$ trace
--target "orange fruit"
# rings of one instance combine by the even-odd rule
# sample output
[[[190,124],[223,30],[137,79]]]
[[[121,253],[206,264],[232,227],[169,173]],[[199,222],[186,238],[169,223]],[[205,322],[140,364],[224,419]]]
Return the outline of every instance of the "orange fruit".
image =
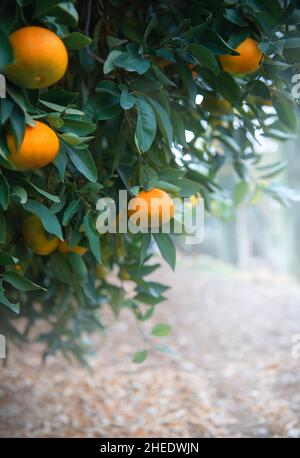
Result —
[[[160,225],[168,223],[170,219],[174,216],[174,204],[171,198],[168,193],[158,188],[154,188],[149,191],[141,191],[138,196],[131,199],[129,203],[129,211],[128,213],[130,217],[138,212],[140,215],[140,224],[145,227],[149,226],[156,227]],[[143,202],[140,202],[139,199],[143,199]],[[153,220],[151,223],[151,217]]]
[[[67,68],[68,62],[68,54],[65,46],[62,40],[53,32],[45,28],[36,26],[27,26],[14,31],[9,37],[14,56],[14,62],[5,68],[5,74],[10,81],[19,86],[31,89],[45,88],[52,85],[62,78]]]
[[[26,245],[35,253],[41,255],[47,255],[55,251],[59,243],[59,239],[55,236],[48,237],[40,219],[37,216],[33,215],[25,219],[23,226],[23,237]]]
[[[75,247],[70,247],[66,241],[60,241],[58,246],[58,250],[62,253],[65,254],[71,252],[75,253],[81,256],[83,256],[87,251],[87,249],[79,245],[73,246]]]
[[[43,167],[54,160],[59,152],[60,146],[59,140],[56,134],[52,129],[42,122],[36,121],[34,127],[27,126],[25,130],[25,134],[22,142],[18,149],[17,149],[14,137],[11,132],[7,134],[7,145],[11,155],[11,160],[18,170],[23,170]]]
[[[232,74],[245,74],[255,72],[259,68],[262,58],[263,54],[258,47],[257,43],[254,39],[247,37],[243,42],[238,45],[235,49],[240,55],[236,56],[230,55],[226,55],[220,56],[220,60],[224,70],[225,71]]]

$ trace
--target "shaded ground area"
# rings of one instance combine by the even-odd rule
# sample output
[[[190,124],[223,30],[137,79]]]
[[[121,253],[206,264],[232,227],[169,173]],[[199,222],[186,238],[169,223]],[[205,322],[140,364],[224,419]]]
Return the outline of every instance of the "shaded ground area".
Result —
[[[300,287],[289,279],[262,271],[254,273],[240,273],[225,265],[200,257],[180,256],[176,273],[172,274],[166,266],[155,277],[172,286],[167,299],[154,318],[155,322],[169,322],[175,328],[172,337],[160,339],[176,352],[172,357],[154,353],[144,365],[138,366],[131,362],[132,354],[143,346],[136,325],[127,312],[121,315],[120,319],[111,323],[109,334],[105,341],[99,343],[99,352],[91,361],[93,368],[92,374],[57,357],[51,358],[45,366],[41,365],[39,347],[34,344],[21,353],[14,350],[8,368],[0,368],[0,436],[53,437],[79,437],[83,436],[102,437],[178,437],[281,436],[300,437],[300,360],[292,357],[292,336],[300,333]]]

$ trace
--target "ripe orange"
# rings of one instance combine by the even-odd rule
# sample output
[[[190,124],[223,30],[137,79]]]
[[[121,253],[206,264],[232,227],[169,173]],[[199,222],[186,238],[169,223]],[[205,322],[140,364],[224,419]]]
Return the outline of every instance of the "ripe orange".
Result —
[[[68,54],[65,46],[62,40],[53,32],[45,28],[36,26],[26,26],[15,31],[9,36],[14,56],[14,62],[5,68],[5,73],[8,79],[16,85],[30,89],[46,88],[61,79],[65,72],[68,64]]]
[[[81,256],[82,256],[86,253],[87,249],[79,245],[72,247],[69,246],[66,241],[60,241],[58,246],[58,250],[62,253],[65,254],[71,252],[75,253]]]
[[[37,168],[41,168],[54,160],[59,152],[60,146],[59,140],[56,134],[52,129],[42,122],[36,121],[35,127],[27,126],[25,130],[25,134],[22,142],[19,148],[17,149],[14,137],[11,132],[7,134],[7,145],[11,155],[11,159],[17,169],[22,170]]]
[[[34,253],[41,255],[47,255],[55,251],[59,244],[59,240],[56,236],[52,236],[48,238],[41,221],[37,216],[34,215],[29,217],[24,221],[23,228],[23,237],[26,245],[31,248]]]
[[[236,56],[230,55],[226,55],[220,56],[220,60],[224,70],[229,73],[234,74],[245,74],[255,72],[259,68],[261,61],[263,55],[259,48],[257,43],[254,39],[250,38],[246,38],[243,42],[238,45],[235,49],[240,55]]]
[[[138,212],[140,215],[140,224],[145,227],[149,226],[156,227],[160,225],[168,223],[170,219],[174,216],[174,204],[169,194],[162,190],[158,188],[154,188],[149,191],[141,191],[138,196],[131,199],[129,203],[129,210],[128,214],[131,216]],[[139,199],[143,199],[143,202],[140,202]]]

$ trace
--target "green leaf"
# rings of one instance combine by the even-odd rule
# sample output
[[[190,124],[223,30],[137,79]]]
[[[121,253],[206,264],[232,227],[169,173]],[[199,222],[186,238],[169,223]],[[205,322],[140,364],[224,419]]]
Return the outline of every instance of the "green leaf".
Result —
[[[12,114],[10,118],[10,123],[14,138],[15,138],[17,147],[18,148],[22,142],[24,136],[25,130],[25,116],[23,111],[16,105],[15,104]]]
[[[185,132],[185,126],[182,114],[176,110],[172,110],[170,114],[174,131],[174,135],[176,140],[180,145],[185,146],[187,145],[186,141]]]
[[[238,54],[229,44],[225,42],[221,36],[214,30],[212,29],[206,28],[201,31],[201,33],[199,39],[200,40],[202,45],[204,45],[211,50],[214,54],[218,55],[227,54],[238,55]]]
[[[20,310],[20,304],[18,303],[13,303],[8,300],[5,295],[5,290],[2,285],[3,285],[3,280],[0,280],[0,302],[14,312],[18,314],[19,314]]]
[[[65,255],[55,250],[54,254],[52,254],[51,258],[52,268],[55,275],[58,281],[74,286],[74,280],[72,267],[70,263]]]
[[[51,11],[51,14],[56,17],[56,20],[62,24],[71,26],[72,27],[76,27],[78,23],[79,17],[79,16],[78,12],[73,3],[73,0],[69,1],[65,1],[61,3],[55,8]]]
[[[73,275],[76,281],[80,283],[84,282],[87,278],[87,274],[88,274],[86,265],[82,257],[76,253],[70,252],[71,253],[67,253],[67,257],[73,271]]]
[[[151,305],[152,306],[156,305],[166,300],[163,296],[155,294],[155,295],[149,293],[145,293],[141,292],[134,296],[134,300],[143,304]],[[139,271],[141,275],[142,269],[139,270],[141,271]]]
[[[188,50],[193,54],[193,56],[197,58],[199,62],[205,66],[210,70],[216,75],[219,73],[219,67],[216,59],[213,53],[207,48],[206,47],[199,44],[192,44],[188,46]]]
[[[50,200],[56,203],[60,203],[60,198],[57,196],[49,193],[28,180],[24,180],[24,183],[32,188],[40,194]]]
[[[0,280],[0,303],[4,305],[14,312],[16,313],[20,313],[20,304],[18,303],[14,303],[9,301],[5,295],[5,290],[3,287],[3,280]]]
[[[68,160],[67,158],[66,149],[65,147],[61,142],[59,154],[56,157],[54,161],[54,164],[58,170],[60,177],[60,178],[63,183]]]
[[[2,72],[8,64],[12,63],[13,59],[13,54],[11,46],[9,40],[7,36],[2,30],[0,27],[0,71]],[[2,85],[2,81],[1,79],[1,83]]]
[[[120,39],[115,37],[109,36],[107,36],[106,39],[107,39],[107,43],[110,48],[115,47],[121,46],[122,45],[126,43],[127,43],[128,40],[126,39]]]
[[[137,364],[140,364],[144,362],[148,356],[148,352],[147,350],[143,350],[135,353],[133,357],[133,362]]]
[[[96,230],[93,223],[91,215],[87,214],[84,218],[83,222],[85,229],[86,235],[88,239],[90,247],[91,250],[96,260],[101,264],[102,262],[100,246],[100,236],[98,232]]]
[[[146,73],[151,66],[150,60],[145,59],[139,55],[139,48],[135,43],[131,43],[126,46],[127,52],[122,53],[113,63],[118,67],[124,68],[127,72],[136,72],[140,75]]]
[[[76,200],[72,200],[66,209],[63,216],[63,226],[67,226],[70,222],[73,216],[79,211],[80,207],[80,201]]]
[[[158,337],[162,337],[169,336],[172,330],[171,326],[167,324],[158,324],[154,326],[151,332],[152,335]]]
[[[228,73],[224,72],[220,72],[217,77],[217,90],[222,96],[233,104],[240,104],[241,102],[241,91],[239,86],[233,77]]]
[[[156,187],[157,183],[158,175],[155,169],[154,169],[147,164],[145,163],[146,164],[142,164],[141,163],[139,177],[140,175],[140,183],[144,188],[146,190],[153,189],[151,188]]]
[[[92,116],[95,120],[99,121],[111,119],[121,113],[120,102],[120,98],[112,95],[108,93],[99,93],[91,97],[89,101],[85,107],[86,114]]]
[[[134,98],[130,93],[129,95],[128,91],[126,87],[122,89],[122,91],[120,99],[120,103],[121,107],[125,110],[130,110],[134,105]]]
[[[11,196],[15,196],[18,197],[21,204],[25,204],[27,201],[27,193],[25,189],[23,187],[19,186],[13,186],[11,192]]]
[[[1,250],[0,251],[0,264],[3,265],[12,265],[17,263],[18,261],[18,259],[14,257],[10,254],[5,251]]]
[[[105,75],[109,73],[114,70],[117,66],[116,67],[115,63],[119,57],[123,54],[122,51],[116,50],[114,50],[110,52],[103,66],[103,74]]]
[[[11,100],[7,98],[2,98],[4,99],[0,99],[1,110],[0,111],[0,120],[1,124],[3,124],[8,120],[11,115],[14,105],[12,101]]]
[[[180,186],[178,186],[163,180],[157,180],[156,183],[156,187],[163,190],[167,192],[176,192],[180,191]],[[188,194],[188,198],[190,195],[192,194]],[[177,183],[180,184],[181,182]]]
[[[148,49],[147,44],[147,39],[152,30],[155,28],[158,23],[155,13],[151,18],[146,28],[144,35],[144,45],[146,50]]]
[[[83,115],[85,114],[83,111],[71,108],[66,107],[55,103],[40,99],[39,102],[40,103],[45,106],[51,110],[53,110],[59,113],[65,113],[71,115]]]
[[[297,124],[297,118],[295,112],[293,108],[293,102],[287,99],[285,96],[273,94],[272,97],[272,102],[275,109],[281,122],[292,131],[295,131]]]
[[[145,313],[143,313],[139,311],[135,311],[135,314],[138,320],[141,321],[146,321],[152,318],[153,314],[154,314],[155,308],[154,306],[149,306],[151,307],[148,307]]]
[[[19,273],[15,271],[7,271],[2,274],[2,278],[8,283],[12,285],[15,288],[22,291],[30,291],[41,290],[46,291],[46,289],[40,286],[23,276]]]
[[[180,189],[180,196],[183,197],[189,197],[192,195],[196,194],[201,188],[201,183],[191,180],[187,178],[183,178],[177,181],[177,185]]]
[[[63,0],[36,0],[35,8],[34,13],[36,18],[37,17],[49,12],[52,9],[60,3],[62,3],[65,1]]]
[[[173,242],[169,235],[165,233],[153,233],[153,236],[163,258],[169,265],[173,270],[175,269],[176,259],[176,250]]]
[[[95,92],[105,92],[110,94],[116,97],[120,97],[120,89],[116,82],[109,80],[103,80],[95,86]]]
[[[49,208],[37,201],[32,200],[28,200],[26,204],[24,205],[24,209],[36,215],[41,221],[46,231],[57,236],[59,239],[63,240],[63,236],[59,222],[55,214],[52,213]]]
[[[69,50],[75,50],[83,48],[87,46],[92,42],[91,38],[79,32],[72,32],[67,36],[63,39],[64,43]]]
[[[61,134],[61,139],[72,146],[77,146],[89,141],[93,139],[95,137],[89,136],[91,137],[81,137],[74,133],[70,132],[66,132],[66,133]]]
[[[176,63],[179,75],[182,81],[186,91],[191,101],[194,103],[196,96],[198,92],[197,86],[194,81],[192,77],[191,72],[187,65],[182,59],[178,58],[177,59]]]
[[[166,140],[169,146],[173,145],[172,144],[173,138],[173,129],[168,115],[164,108],[158,103],[154,100],[148,97],[147,98],[147,99],[151,105],[155,113],[157,120],[158,125],[161,132],[163,136]]]
[[[8,207],[9,199],[9,185],[7,180],[1,172],[0,173],[0,205],[5,211]]]
[[[151,233],[144,233],[146,234],[142,234],[141,248],[140,251],[140,266],[142,265],[147,253],[151,243],[152,238]]]
[[[77,119],[69,118],[64,117],[64,123],[63,125],[60,129],[60,131],[65,132],[73,133],[78,135],[79,136],[83,136],[88,135],[92,133],[96,130],[96,123],[92,123],[90,122]]]
[[[71,161],[78,171],[84,175],[89,181],[93,182],[97,182],[97,170],[93,159],[88,149],[78,149],[73,148],[68,145],[65,145],[66,149]]]
[[[136,143],[138,148],[143,152],[145,152],[149,149],[153,142],[156,134],[157,127],[156,118],[154,112],[149,103],[148,103],[142,98],[136,99],[136,104],[138,111],[138,118],[136,132]]]
[[[60,86],[54,86],[46,92],[44,92],[42,96],[44,101],[64,106],[68,106],[74,104],[74,103],[78,97],[79,93],[78,92],[74,92],[68,91],[63,88]]]

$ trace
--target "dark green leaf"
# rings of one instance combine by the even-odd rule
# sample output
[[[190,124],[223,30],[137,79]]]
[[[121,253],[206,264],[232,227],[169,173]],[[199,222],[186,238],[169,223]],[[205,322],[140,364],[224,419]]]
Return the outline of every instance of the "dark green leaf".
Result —
[[[161,254],[164,259],[170,266],[173,270],[175,269],[176,259],[176,250],[173,242],[169,235],[165,233],[153,233],[153,236],[159,249]]]
[[[24,209],[36,215],[41,221],[46,231],[50,233],[55,235],[63,241],[63,237],[60,224],[55,214],[52,213],[49,208],[37,201],[32,200],[28,200],[26,204],[24,205]]]
[[[138,118],[136,132],[136,143],[139,149],[143,152],[147,151],[150,147],[154,140],[156,133],[157,128],[156,119],[154,112],[149,103],[148,103],[142,98],[136,99],[136,103],[138,111]]]
[[[29,291],[42,290],[46,291],[46,289],[36,284],[19,273],[15,271],[7,271],[2,274],[2,278],[8,283],[12,285],[15,288],[22,291]]]
[[[96,260],[100,263],[102,262],[100,247],[100,235],[96,230],[93,223],[91,215],[86,215],[83,221],[87,237],[89,242],[90,248]]]
[[[68,145],[65,145],[66,149],[71,161],[78,171],[84,175],[89,181],[93,182],[97,182],[97,170],[93,159],[88,149],[78,149],[73,148]]]
[[[0,173],[0,206],[5,210],[7,209],[9,201],[9,185],[7,180],[1,172]]]
[[[199,62],[205,66],[210,70],[216,75],[219,73],[219,67],[216,59],[214,55],[209,49],[204,46],[197,44],[192,44],[188,46],[188,50],[193,54],[193,56],[197,58]]]
[[[64,38],[64,43],[69,50],[75,50],[83,48],[87,46],[92,42],[91,38],[79,32],[73,32]]]
[[[151,105],[155,113],[158,125],[161,132],[163,136],[166,140],[169,146],[173,145],[172,144],[173,138],[173,129],[168,115],[164,108],[158,103],[154,100],[148,97],[147,98],[147,99]]]

